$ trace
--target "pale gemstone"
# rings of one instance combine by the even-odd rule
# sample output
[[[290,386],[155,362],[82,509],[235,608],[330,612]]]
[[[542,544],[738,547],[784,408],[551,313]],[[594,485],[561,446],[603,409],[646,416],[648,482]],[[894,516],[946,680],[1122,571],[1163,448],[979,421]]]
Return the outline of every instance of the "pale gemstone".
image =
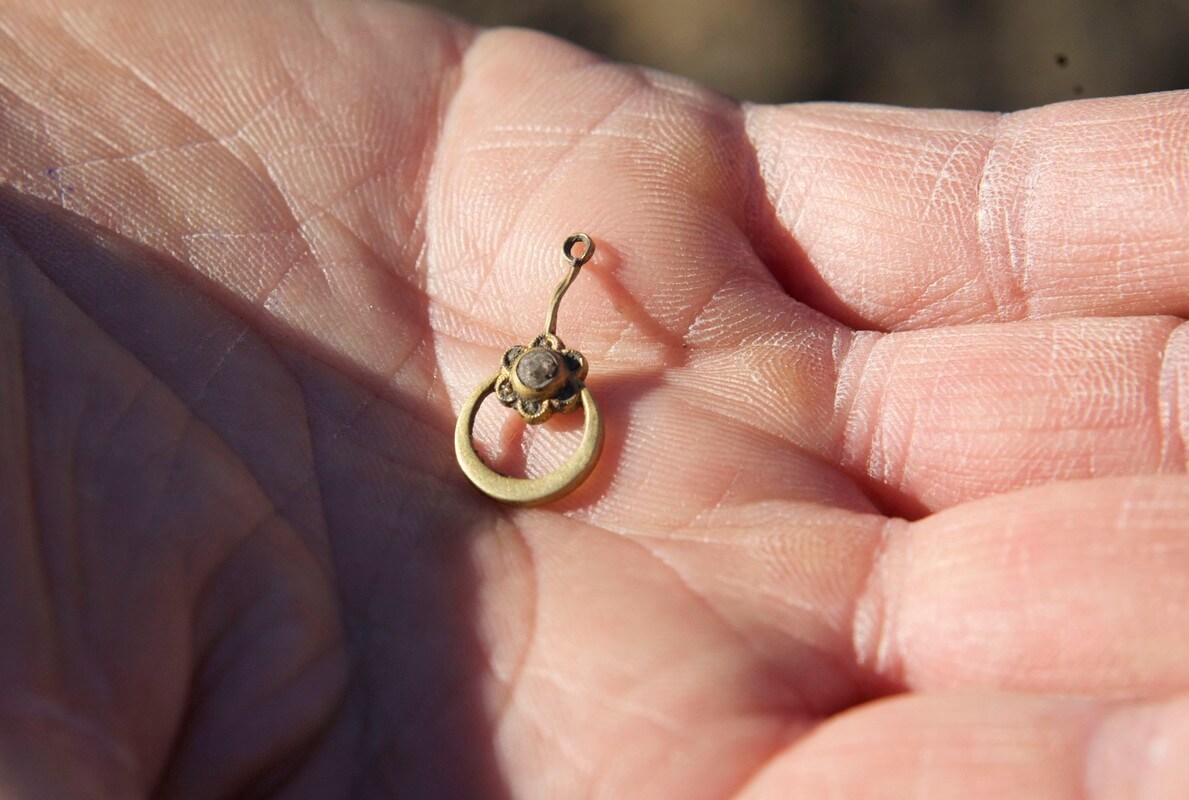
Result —
[[[551,383],[558,373],[558,364],[555,356],[550,351],[543,348],[533,348],[521,356],[516,367],[516,373],[521,383],[532,389],[538,390],[543,389]]]

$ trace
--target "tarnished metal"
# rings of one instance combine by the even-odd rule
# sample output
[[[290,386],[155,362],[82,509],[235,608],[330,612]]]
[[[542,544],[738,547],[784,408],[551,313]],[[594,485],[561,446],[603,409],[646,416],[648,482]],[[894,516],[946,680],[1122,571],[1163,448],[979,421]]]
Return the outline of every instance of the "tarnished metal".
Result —
[[[547,314],[545,330],[528,345],[515,345],[504,352],[499,371],[475,390],[461,409],[455,431],[455,450],[459,465],[472,483],[490,497],[512,505],[539,505],[568,494],[591,473],[601,452],[603,440],[602,420],[593,396],[585,385],[588,366],[585,358],[579,351],[566,348],[556,333],[557,315],[561,300],[583,266],[595,253],[595,243],[586,233],[577,233],[564,240],[561,263],[569,270],[553,293]],[[494,394],[501,403],[516,410],[527,424],[542,424],[555,413],[569,413],[582,408],[585,414],[582,442],[570,459],[557,470],[539,478],[514,478],[495,472],[483,462],[474,448],[473,427],[480,406],[489,394]],[[574,247],[583,244],[583,251],[575,256]]]

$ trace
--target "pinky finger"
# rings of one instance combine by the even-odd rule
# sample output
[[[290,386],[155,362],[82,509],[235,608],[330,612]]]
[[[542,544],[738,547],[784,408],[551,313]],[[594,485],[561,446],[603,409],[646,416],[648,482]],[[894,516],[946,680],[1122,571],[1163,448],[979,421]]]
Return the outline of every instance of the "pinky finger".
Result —
[[[1189,796],[1189,696],[1157,704],[1109,705],[1073,698],[997,693],[953,695],[908,695],[863,706],[832,719],[770,760],[738,796],[742,800],[797,797],[856,800],[928,798],[1064,800],[1075,798],[1091,800],[1182,800]]]

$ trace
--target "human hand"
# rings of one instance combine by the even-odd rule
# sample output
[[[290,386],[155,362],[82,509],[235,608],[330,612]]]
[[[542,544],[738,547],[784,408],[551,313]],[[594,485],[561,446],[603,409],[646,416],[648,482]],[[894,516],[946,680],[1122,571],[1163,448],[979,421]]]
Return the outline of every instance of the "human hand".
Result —
[[[9,3],[0,34],[0,789],[11,798],[741,797],[1181,798],[1189,794],[1189,485],[1184,476],[1189,411],[1189,95],[1181,93],[1064,104],[1009,116],[832,105],[745,108],[677,79],[617,65],[527,31],[476,32],[424,11],[384,3]],[[514,510],[485,500],[460,476],[450,445],[455,412],[508,346],[532,338],[558,275],[556,248],[571,231],[588,230],[600,249],[565,299],[558,333],[586,354],[609,438],[599,469],[572,497],[544,509]],[[486,409],[478,433],[495,465],[538,472],[562,460],[578,436],[575,418],[530,435],[502,409]]]

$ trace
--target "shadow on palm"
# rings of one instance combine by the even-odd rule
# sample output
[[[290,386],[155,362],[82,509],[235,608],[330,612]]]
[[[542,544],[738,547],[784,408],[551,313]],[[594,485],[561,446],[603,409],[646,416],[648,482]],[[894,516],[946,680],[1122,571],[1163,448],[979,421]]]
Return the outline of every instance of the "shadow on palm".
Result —
[[[113,425],[106,448],[117,455],[103,485],[110,492],[101,526],[80,523],[75,535],[97,551],[124,552],[154,542],[134,573],[113,575],[97,564],[80,600],[129,634],[98,648],[106,679],[134,713],[182,731],[160,780],[162,788],[200,779],[233,788],[241,780],[263,788],[288,781],[301,759],[312,757],[340,781],[354,772],[370,782],[432,792],[439,796],[499,796],[502,783],[492,757],[491,721],[478,694],[486,661],[473,627],[476,580],[468,555],[472,533],[499,525],[500,511],[478,501],[453,473],[446,412],[381,381],[300,333],[274,326],[261,336],[243,317],[252,311],[220,287],[168,257],[48,203],[0,188],[0,226],[14,238],[2,254],[13,266],[14,284],[44,284],[63,310],[53,345],[81,353],[84,337],[110,338],[112,361],[138,362],[193,418],[185,424],[210,430],[214,442],[196,443],[155,420]],[[184,477],[205,484],[155,497],[137,493],[141,469],[171,471],[185,458],[179,451],[213,447],[226,452],[196,457],[204,474]],[[168,599],[165,608],[195,606],[193,667],[154,653],[190,620],[172,614],[162,630],[157,598],[189,593],[188,577],[200,580],[193,595]],[[138,687],[163,680],[136,671],[166,665],[186,669],[168,682],[190,684],[193,705],[156,707]],[[218,506],[258,490],[273,510],[243,529],[215,513]],[[66,423],[36,390],[51,383],[35,381],[33,399],[46,402],[42,428]],[[51,382],[86,394],[88,375],[66,373]],[[131,655],[117,649],[126,638],[148,649]],[[122,364],[92,363],[91,368],[121,374]],[[59,313],[31,307],[25,313],[57,317]],[[242,469],[218,474],[233,459]],[[192,574],[219,561],[208,576]],[[46,524],[46,537],[65,533]],[[128,386],[132,398],[148,391]]]

